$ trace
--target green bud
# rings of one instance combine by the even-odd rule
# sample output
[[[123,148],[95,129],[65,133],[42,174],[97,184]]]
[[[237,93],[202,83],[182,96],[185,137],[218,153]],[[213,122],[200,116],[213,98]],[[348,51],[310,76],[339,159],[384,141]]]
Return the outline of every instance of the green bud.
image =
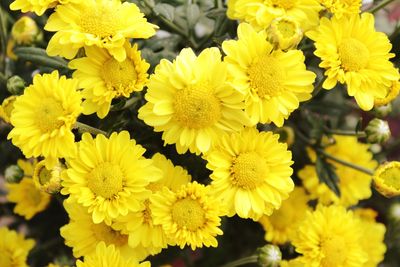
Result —
[[[400,222],[400,203],[394,203],[390,206],[389,210],[388,215],[391,220],[395,222]]]
[[[257,249],[256,253],[258,257],[258,262],[259,266],[264,267],[277,267],[279,266],[282,259],[282,255],[280,250],[278,246],[272,245],[266,245],[262,247]]]
[[[16,95],[21,95],[26,87],[25,82],[22,78],[16,75],[11,77],[7,80],[7,89],[11,94]]]
[[[369,143],[383,143],[387,141],[391,136],[391,132],[388,123],[385,121],[376,118],[372,120],[371,120],[365,129],[366,136]]]
[[[8,183],[19,183],[22,178],[24,177],[24,173],[22,169],[17,165],[11,165],[5,169],[5,178]]]
[[[381,118],[388,116],[392,111],[392,104],[390,103],[387,104],[382,106],[379,106],[374,108],[374,112],[376,115],[377,116]]]

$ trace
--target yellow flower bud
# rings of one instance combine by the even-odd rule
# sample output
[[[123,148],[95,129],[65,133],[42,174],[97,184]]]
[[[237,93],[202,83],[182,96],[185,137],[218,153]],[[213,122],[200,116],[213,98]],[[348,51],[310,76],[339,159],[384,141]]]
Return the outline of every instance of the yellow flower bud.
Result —
[[[13,60],[17,60],[18,58],[17,56],[13,51],[16,41],[11,38],[10,37],[7,43],[6,52],[7,57]]]
[[[280,138],[279,139],[280,142],[284,142],[287,143],[288,147],[289,147],[293,144],[295,139],[295,135],[293,130],[291,127],[287,126],[282,126],[284,127],[277,128],[273,131],[278,134],[279,134]]]
[[[395,99],[398,95],[400,91],[400,82],[398,81],[393,81],[391,86],[388,88],[386,96],[383,98],[378,98],[374,99],[374,106],[377,107],[383,106],[388,104]]]
[[[15,22],[15,23],[12,28],[11,33],[12,38],[14,39],[17,44],[29,45],[37,41],[42,39],[42,33],[33,19],[28,16],[24,16]]]
[[[266,245],[262,247],[257,249],[258,262],[259,266],[266,267],[277,267],[279,266],[282,259],[282,255],[280,250],[278,246],[272,245]]]
[[[46,161],[42,160],[35,167],[33,177],[34,182],[37,188],[41,190],[50,194],[53,194],[59,192],[61,188],[61,174],[64,169],[65,169],[63,165],[62,164],[58,162],[51,170],[48,170],[45,166],[45,162]]]
[[[382,165],[378,167],[373,176],[374,186],[377,191],[384,196],[389,198],[400,195],[400,162],[396,161],[392,161]]]
[[[391,132],[388,123],[385,121],[376,118],[372,120],[371,120],[365,129],[366,136],[369,143],[383,143],[387,141],[391,136]]]
[[[282,50],[286,50],[296,48],[302,39],[303,33],[298,22],[289,17],[280,17],[273,20],[267,32],[269,41],[274,44],[275,48],[278,48]]]
[[[17,97],[18,96],[11,96],[5,99],[4,99],[0,107],[0,118],[4,120],[5,122],[10,123],[10,118],[12,110],[13,112],[14,107],[14,103]]]

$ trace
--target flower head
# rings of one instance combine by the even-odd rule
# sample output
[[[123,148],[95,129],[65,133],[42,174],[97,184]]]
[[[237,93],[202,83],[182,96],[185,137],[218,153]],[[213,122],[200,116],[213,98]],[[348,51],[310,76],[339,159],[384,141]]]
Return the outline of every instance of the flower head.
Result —
[[[35,167],[33,175],[33,180],[37,188],[41,190],[50,194],[53,194],[59,192],[61,188],[61,174],[64,169],[65,169],[63,165],[59,162],[53,167],[49,170],[47,169],[45,165],[45,161],[40,161]]]
[[[37,14],[39,16],[43,15],[43,14],[47,9],[55,7],[58,4],[65,4],[69,3],[78,2],[82,0],[15,0],[10,6],[11,11],[12,10],[20,10],[25,13],[28,12],[33,12]]]
[[[5,122],[10,123],[10,120],[11,114],[14,108],[14,104],[16,99],[17,99],[17,96],[13,95],[13,96],[8,97],[5,99],[3,101],[0,107],[0,118],[4,120]]]
[[[278,50],[273,50],[273,45],[266,40],[267,36],[265,31],[256,32],[249,24],[243,23],[238,26],[238,40],[231,40],[223,42],[222,47],[226,55],[224,61],[228,63],[229,74],[232,80],[232,85],[246,96],[245,100],[246,104],[245,110],[254,125],[259,122],[264,123],[268,123],[272,122],[280,127],[293,111],[298,108],[300,102],[310,99],[313,88],[313,83],[316,76],[312,71],[307,71],[304,62],[305,58],[303,54],[300,50],[292,50],[285,52]]]
[[[127,55],[124,45],[127,38],[149,38],[155,34],[156,26],[147,22],[144,15],[134,3],[126,2],[122,3],[118,0],[85,0],[58,6],[55,11],[50,17],[44,28],[48,31],[54,31],[56,32],[49,42],[47,49],[47,53],[51,56],[59,55],[69,59],[74,58],[81,47],[86,47],[95,46],[107,49],[110,54],[119,62],[124,61]]]
[[[139,110],[139,118],[145,121],[147,125],[153,126],[156,132],[163,132],[162,138],[166,144],[176,144],[177,152],[184,153],[189,149],[193,154],[205,153],[209,150],[216,139],[225,132],[239,131],[248,123],[248,119],[242,110],[244,106],[244,96],[238,92],[228,84],[226,64],[221,61],[221,54],[217,48],[209,48],[202,51],[198,58],[190,48],[182,50],[174,62],[163,59],[156,68],[155,72],[150,78],[148,85],[148,90],[145,97],[148,102]]]
[[[44,156],[46,161],[46,167],[51,168],[56,164],[58,158],[69,157],[74,157],[76,153],[76,147],[74,143],[75,137],[71,130],[81,112],[81,94],[77,91],[78,87],[77,80],[72,79],[68,79],[64,76],[59,77],[58,71],[55,71],[50,74],[36,75],[33,80],[33,84],[26,88],[23,95],[19,96],[14,103],[14,108],[11,115],[11,122],[14,127],[8,135],[8,139],[12,139],[13,144],[19,147],[27,158],[34,157]]]
[[[290,17],[280,17],[273,20],[270,26],[267,31],[269,41],[274,45],[274,47],[282,50],[286,50],[294,48],[299,44],[303,37],[303,33],[298,22]]]
[[[292,170],[291,152],[287,150],[286,144],[278,143],[279,136],[275,135],[270,132],[259,132],[253,128],[247,128],[240,133],[236,133],[222,137],[221,142],[205,156],[207,163],[207,168],[212,171],[211,178],[212,194],[220,200],[228,209],[228,216],[232,216],[236,214],[240,217],[245,218],[250,218],[257,220],[263,215],[271,215],[274,209],[278,209],[284,199],[288,198],[289,194],[294,189],[294,184],[291,178]]]
[[[27,258],[29,251],[33,248],[35,244],[34,240],[30,239],[25,239],[23,235],[17,233],[17,232],[1,226],[0,231],[0,266],[5,267],[29,267],[26,263]]]
[[[141,91],[147,81],[147,72],[150,66],[145,60],[141,58],[141,54],[136,44],[132,47],[127,41],[124,46],[127,55],[124,61],[119,62],[104,49],[96,47],[86,47],[86,57],[75,59],[69,63],[69,67],[76,70],[72,76],[79,80],[79,85],[83,88],[82,95],[84,99],[83,106],[83,114],[93,114],[95,111],[100,118],[104,118],[109,112],[112,100],[119,97],[123,97],[128,98],[132,92]]]
[[[141,201],[147,198],[151,192],[144,187],[150,183],[160,178],[161,174],[160,170],[152,166],[152,161],[143,157],[145,149],[129,138],[131,137],[126,130],[119,133],[114,133],[108,138],[100,134],[95,139],[88,133],[83,134],[81,142],[78,145],[78,153],[76,158],[67,160],[68,169],[64,172],[62,186],[63,184],[62,194],[68,194],[79,203],[86,207],[92,215],[94,223],[99,223],[104,221],[108,223],[119,216],[128,214],[129,211],[139,211],[142,207]]]
[[[359,14],[362,4],[362,0],[319,0],[324,7],[331,13],[335,16],[339,18],[340,18],[345,15]]]
[[[374,186],[377,191],[386,197],[392,197],[400,195],[400,162],[396,161],[392,161],[385,164],[380,165],[376,170],[373,176]]]
[[[43,35],[41,31],[39,29],[35,21],[31,17],[27,16],[22,16],[21,18],[16,21],[12,28],[11,33],[12,38],[16,41],[17,44],[21,45],[29,45],[38,40],[42,39]]]

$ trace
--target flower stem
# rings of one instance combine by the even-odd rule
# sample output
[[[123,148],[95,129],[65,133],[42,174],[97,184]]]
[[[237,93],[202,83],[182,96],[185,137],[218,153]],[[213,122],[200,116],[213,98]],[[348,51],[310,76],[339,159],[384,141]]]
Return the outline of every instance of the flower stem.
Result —
[[[394,1],[395,0],[384,0],[382,1],[377,5],[368,10],[368,12],[373,13],[374,13],[385,7],[387,5]]]
[[[315,87],[313,92],[313,96],[316,96],[322,89],[323,84],[327,78],[328,77],[324,75]]]
[[[245,264],[256,263],[258,260],[258,256],[254,255],[252,256],[251,256],[239,259],[235,261],[233,261],[222,266],[220,267],[233,267],[240,266]]]
[[[77,128],[81,133],[88,132],[95,135],[100,134],[104,134],[102,135],[108,136],[108,134],[106,132],[88,125],[77,121],[75,124],[75,128]]]
[[[366,137],[366,133],[364,131],[360,131],[358,132],[345,130],[335,129],[327,129],[326,132],[330,134],[336,135],[349,136]]]

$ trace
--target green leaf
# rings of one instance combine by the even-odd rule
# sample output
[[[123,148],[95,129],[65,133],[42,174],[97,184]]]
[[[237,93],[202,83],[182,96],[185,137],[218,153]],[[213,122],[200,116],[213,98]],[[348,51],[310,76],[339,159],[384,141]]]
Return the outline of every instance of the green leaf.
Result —
[[[198,5],[194,4],[189,4],[187,7],[186,12],[187,20],[189,28],[193,28],[198,21],[200,17],[200,9]]]
[[[169,21],[174,21],[175,15],[175,8],[169,4],[161,3],[155,6],[153,10],[154,11],[156,15],[160,15],[162,16]]]
[[[14,53],[18,56],[18,58],[26,61],[30,61],[38,65],[48,67],[55,69],[68,69],[68,62],[60,57],[49,57],[44,49],[40,48],[32,47],[18,47],[14,49]]]
[[[325,183],[331,191],[333,191],[339,198],[341,194],[338,184],[339,182],[339,178],[336,173],[335,168],[332,164],[328,163],[325,159],[318,154],[317,153],[316,166],[316,171],[320,182]]]

